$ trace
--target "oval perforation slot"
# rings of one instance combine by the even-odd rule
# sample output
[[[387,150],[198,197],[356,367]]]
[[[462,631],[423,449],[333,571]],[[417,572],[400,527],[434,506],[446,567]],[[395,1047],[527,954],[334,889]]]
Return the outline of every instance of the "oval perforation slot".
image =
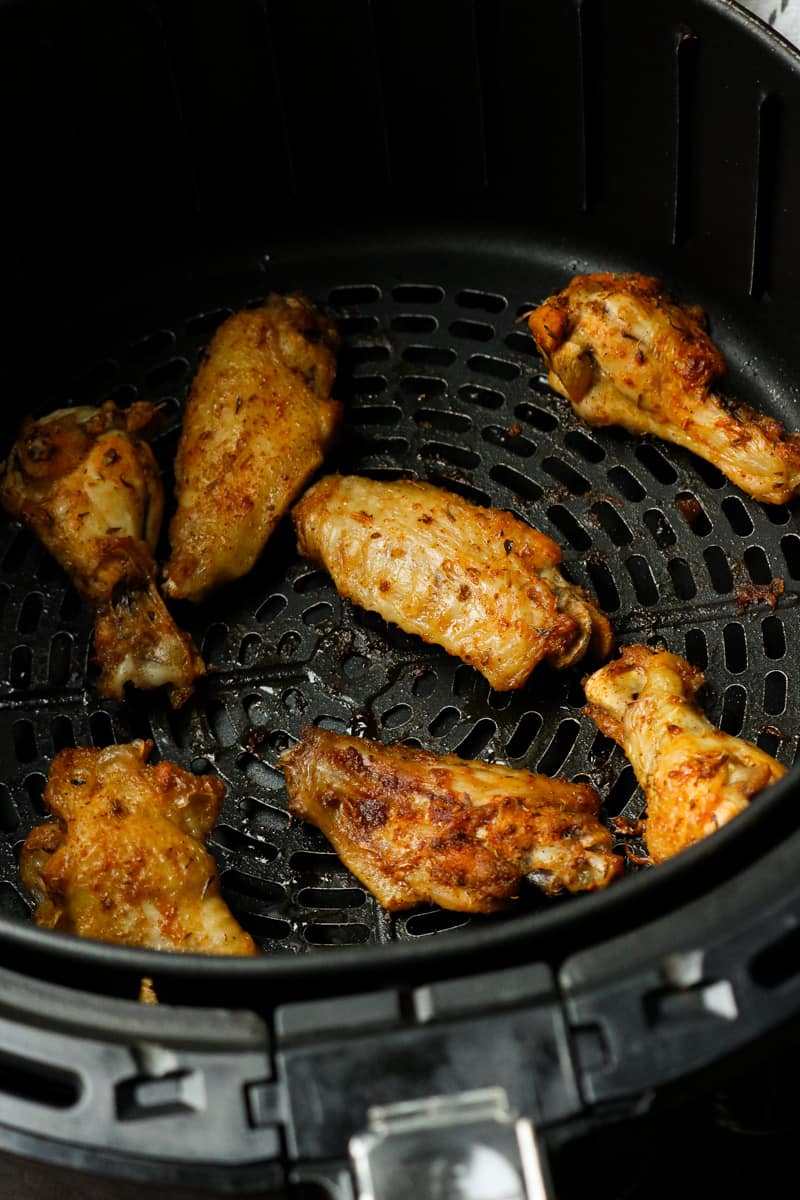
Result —
[[[715,466],[699,456],[693,456],[692,462],[693,468],[705,484],[713,490],[717,490],[725,486],[728,481],[723,473]]]
[[[786,504],[760,504],[759,507],[772,525],[780,526],[788,524],[792,517],[792,511]]]
[[[422,699],[429,697],[435,690],[438,683],[438,677],[436,672],[430,668],[420,668],[412,681],[411,688],[412,694]]]
[[[548,456],[542,460],[541,467],[552,478],[565,487],[574,495],[583,495],[591,490],[591,483],[576,470],[562,459],[554,456]]]
[[[515,416],[522,421],[542,432],[550,432],[556,428],[558,424],[557,417],[551,412],[529,402],[524,402],[517,405],[514,410]]]
[[[336,910],[353,909],[363,907],[367,899],[365,892],[356,888],[346,887],[334,888],[312,887],[305,887],[300,890],[297,897],[299,903],[307,908]]]
[[[308,924],[303,932],[304,939],[311,945],[320,947],[364,944],[370,940],[370,930],[368,926],[360,922],[342,923],[329,923],[316,922]]]
[[[184,378],[189,366],[188,361],[181,357],[174,357],[152,369],[145,375],[145,382],[150,393],[158,393],[162,391],[169,391]]]
[[[506,746],[506,753],[511,760],[520,760],[529,753],[542,727],[543,719],[539,711],[531,710],[524,713],[518,723]]]
[[[675,507],[693,534],[699,537],[704,537],[712,530],[712,524],[699,499],[694,493],[684,491],[677,494],[675,498]]]
[[[605,807],[610,816],[618,816],[627,806],[637,790],[638,782],[632,766],[627,762],[622,768],[607,797]]]
[[[515,353],[521,355],[531,358],[539,359],[539,353],[535,343],[529,334],[525,333],[520,330],[513,330],[505,336],[504,341],[505,345]]]
[[[782,714],[786,707],[788,683],[787,676],[783,671],[768,671],[764,681],[764,693],[763,706],[766,713],[774,716]]]
[[[580,551],[586,550],[592,545],[592,540],[571,511],[560,505],[554,505],[547,509],[548,517],[559,533],[573,548]]]
[[[8,786],[4,783],[0,781],[0,831],[7,833],[13,832],[19,827],[20,821],[20,816],[14,803]]]
[[[406,704],[396,704],[384,712],[381,716],[381,723],[384,728],[395,729],[407,724],[411,719],[413,715],[413,710]]]
[[[22,690],[27,689],[31,683],[33,658],[31,648],[23,643],[13,647],[10,657],[9,674],[9,681],[12,688]]]
[[[302,617],[304,624],[314,628],[319,627],[331,621],[334,611],[333,605],[327,601],[321,601],[312,605],[303,612]]]
[[[595,502],[590,508],[590,512],[597,523],[609,536],[615,545],[622,546],[629,544],[633,539],[633,534],[615,507],[606,500]]]
[[[631,555],[625,562],[625,566],[632,581],[637,598],[640,604],[646,607],[652,607],[659,601],[658,587],[649,564],[643,556],[637,555]]]
[[[335,851],[332,849],[319,851],[299,850],[291,854],[289,862],[290,868],[295,872],[301,875],[312,875],[316,878],[327,878],[337,875],[350,875]]]
[[[206,662],[212,665],[218,664],[226,659],[228,638],[228,626],[222,622],[216,622],[207,629],[202,641],[201,652]]]
[[[334,393],[337,397],[346,401],[354,397],[365,396],[378,396],[386,390],[389,383],[385,375],[374,374],[340,376],[337,380]]]
[[[761,622],[764,650],[767,657],[774,660],[784,657],[786,653],[786,643],[783,625],[779,618],[770,615]]]
[[[778,758],[784,739],[781,733],[773,727],[767,727],[759,731],[755,741],[756,745],[767,754],[774,758]]]
[[[225,703],[220,700],[209,700],[206,705],[206,715],[213,735],[218,744],[223,747],[233,746],[238,741],[236,728],[232,720]]]
[[[738,623],[727,623],[723,630],[723,641],[725,665],[731,674],[739,674],[746,670],[748,665],[748,659],[747,646],[744,628]]]
[[[428,730],[431,735],[436,738],[440,738],[445,736],[458,724],[461,719],[461,715],[459,709],[453,706],[445,706],[440,710],[430,722],[428,726]]]
[[[721,509],[734,533],[739,536],[749,536],[753,531],[754,526],[747,508],[739,497],[730,496],[723,499]]]
[[[566,718],[561,721],[550,743],[539,762],[537,768],[537,772],[551,776],[556,775],[563,766],[574,746],[581,727],[579,721],[572,718]]]
[[[376,315],[343,315],[337,317],[336,322],[338,328],[343,337],[352,337],[375,332],[379,327],[379,321]]]
[[[270,843],[274,840],[282,838],[293,820],[286,809],[264,801],[263,797],[248,795],[241,800],[240,807],[244,818],[246,834],[260,843]]]
[[[507,301],[504,296],[474,289],[463,289],[455,295],[455,302],[461,307],[472,309],[477,309],[492,313],[500,313],[507,307]]]
[[[666,485],[674,483],[677,478],[677,473],[672,465],[656,447],[646,442],[636,444],[634,452],[637,459],[653,477],[659,482]]]
[[[733,589],[733,579],[731,567],[728,557],[724,550],[718,546],[709,546],[704,550],[703,555],[712,585],[718,594],[729,594]]]
[[[453,753],[466,760],[474,760],[479,758],[496,734],[497,730],[497,725],[495,721],[484,716],[476,722],[473,728],[454,749]]]
[[[516,364],[494,356],[475,354],[468,359],[468,367],[476,373],[486,375],[499,380],[508,381],[516,379],[520,373],[520,367]]]
[[[398,314],[392,318],[390,326],[393,331],[412,333],[432,333],[438,329],[438,319],[433,314],[409,314]]]
[[[256,611],[255,616],[255,620],[265,624],[271,623],[287,606],[288,601],[286,596],[280,593],[275,593],[267,598],[259,607]]]
[[[427,408],[420,408],[414,413],[413,418],[416,423],[424,428],[432,428],[449,432],[465,432],[471,428],[472,420],[468,415],[450,410]]]
[[[486,409],[493,410],[501,407],[506,402],[503,394],[496,390],[478,385],[469,384],[460,386],[458,396],[468,403],[477,405]]]
[[[404,348],[402,352],[402,359],[414,365],[423,365],[435,367],[448,367],[457,359],[456,351],[449,347],[414,344]]]
[[[336,287],[328,293],[328,300],[331,305],[346,307],[350,306],[357,307],[363,304],[375,303],[381,300],[382,294],[380,287],[374,284],[353,284]]]
[[[31,592],[25,598],[19,612],[17,623],[17,632],[23,635],[34,633],[38,626],[43,610],[44,598],[40,592]]]
[[[400,379],[400,390],[405,394],[417,397],[418,400],[423,401],[427,398],[447,394],[447,383],[443,378],[436,376],[413,374]]]
[[[602,461],[606,456],[605,450],[596,442],[580,430],[570,430],[564,436],[564,444],[570,449],[578,454],[589,463],[596,464]]]
[[[263,647],[263,643],[261,637],[255,633],[248,633],[242,639],[237,656],[238,664],[244,667],[249,667],[255,665],[260,659]]]
[[[422,457],[437,460],[461,468],[472,469],[480,465],[480,457],[476,452],[469,450],[464,446],[436,441],[423,443],[419,452]]]
[[[21,718],[14,722],[12,729],[12,740],[15,756],[18,762],[27,763],[35,761],[38,756],[38,750],[34,726],[31,721]]]
[[[780,546],[790,577],[794,579],[800,579],[800,538],[795,533],[781,538]]]
[[[50,815],[47,809],[43,798],[47,780],[45,775],[38,771],[33,771],[23,779],[23,786],[34,814],[41,816]]]
[[[70,749],[75,748],[76,742],[72,722],[66,715],[59,715],[54,717],[51,723],[51,734],[54,751],[57,753],[64,749]]]
[[[588,561],[586,569],[590,579],[594,593],[602,609],[607,613],[617,612],[620,606],[620,597],[611,572],[606,563],[601,560],[593,559]]]
[[[772,582],[773,574],[765,551],[759,546],[751,546],[744,551],[743,560],[754,586],[768,585]]]
[[[676,598],[682,601],[688,601],[694,598],[697,593],[697,587],[689,563],[683,558],[674,558],[669,561],[668,570]]]
[[[409,441],[404,437],[395,437],[387,436],[381,437],[371,435],[361,438],[361,452],[366,455],[379,456],[385,455],[390,457],[401,458],[406,454],[409,448]]]
[[[283,774],[248,751],[237,757],[236,765],[250,783],[269,792],[273,792],[282,788],[284,784]]]
[[[495,335],[495,329],[490,323],[459,319],[449,324],[449,333],[455,337],[467,340],[483,342],[491,341]]]
[[[728,687],[725,691],[723,698],[722,710],[719,721],[719,727],[725,732],[732,736],[739,736],[744,726],[747,700],[747,690],[737,683]]]
[[[665,515],[660,509],[648,509],[643,516],[643,523],[650,533],[659,549],[666,549],[676,543],[677,539],[674,529]]]
[[[346,418],[348,424],[373,425],[389,426],[397,423],[402,416],[402,410],[399,406],[384,404],[361,404],[351,406]]]
[[[392,297],[396,302],[413,304],[417,303],[428,304],[438,304],[444,299],[445,291],[441,286],[437,285],[419,283],[415,284],[406,283],[395,286],[392,290]]]
[[[685,639],[685,656],[692,665],[703,671],[707,668],[709,659],[707,639],[704,631],[699,629],[691,629],[686,632]]]
[[[640,482],[625,466],[616,465],[608,470],[608,483],[627,500],[636,503],[646,497],[647,491]]]
[[[349,344],[339,354],[339,369],[343,371],[366,364],[385,362],[390,356],[389,348],[382,342],[373,342]]]
[[[531,479],[514,468],[504,464],[497,464],[490,469],[490,477],[524,499],[531,501],[537,500],[543,493],[541,487]]]
[[[520,457],[529,457],[533,455],[537,448],[536,444],[521,434],[520,426],[512,426],[510,429],[492,425],[483,427],[482,435],[483,439],[491,444],[498,446]]]
[[[249,902],[255,901],[259,905],[257,910],[251,909],[249,904],[244,906],[250,911],[264,910],[267,906],[278,904],[286,898],[286,891],[282,886],[274,882],[236,868],[228,868],[221,875],[221,885],[230,903],[235,903],[234,898],[246,897]]]

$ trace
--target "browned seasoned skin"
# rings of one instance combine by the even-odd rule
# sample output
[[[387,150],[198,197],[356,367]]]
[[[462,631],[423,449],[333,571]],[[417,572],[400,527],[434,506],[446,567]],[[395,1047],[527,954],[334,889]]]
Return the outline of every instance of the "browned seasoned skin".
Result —
[[[700,308],[675,304],[664,290],[660,280],[643,275],[599,273],[575,276],[567,286],[528,315],[529,328],[550,373],[550,386],[569,399],[578,415],[592,425],[618,425],[635,434],[649,433],[681,445],[716,465],[730,480],[755,499],[770,503],[788,502],[800,485],[800,435],[786,432],[780,422],[713,390],[726,369],[724,359],[706,332],[704,312]]]
[[[43,799],[56,819],[34,828],[25,840],[20,862],[20,879],[37,901],[35,917],[37,924],[94,939],[150,948],[216,954],[250,955],[258,952],[249,934],[241,929],[222,898],[216,865],[202,842],[217,818],[226,788],[216,776],[196,776],[168,762],[146,765],[153,742],[140,741],[101,749],[85,748],[62,750],[53,761]]]
[[[610,623],[588,595],[565,580],[557,568],[563,556],[557,544],[510,513],[475,505],[444,489],[413,481],[382,482],[356,476],[326,476],[306,492],[293,511],[299,552],[326,566],[340,594],[476,667],[496,690],[520,688],[543,658],[556,667],[571,665],[590,651],[597,657],[606,657],[613,643]]]
[[[618,742],[630,760],[647,799],[646,842],[652,862],[659,863],[710,834],[746,808],[752,796],[782,776],[786,768],[755,745],[715,729],[699,708],[695,698],[704,681],[702,673],[677,654],[636,644],[623,647],[619,656],[585,680],[589,715],[604,734]]]
[[[278,764],[284,772],[292,813],[320,827],[343,861],[387,910],[407,909],[425,901],[464,912],[493,912],[516,898],[522,876],[531,876],[546,894],[603,888],[622,871],[622,860],[613,853],[611,835],[598,820],[599,798],[591,787],[499,765],[464,760],[398,745],[390,746],[306,726],[298,744],[283,755]]]
[[[104,696],[122,701],[126,683],[145,689],[166,686],[175,708],[185,701],[205,668],[189,637],[178,629],[157,589],[154,551],[163,515],[163,487],[152,451],[141,433],[156,420],[156,406],[140,401],[123,412],[109,401],[99,408],[79,407],[57,410],[40,420],[27,419],[3,467],[0,482],[0,501],[10,514],[28,525],[62,566],[95,613],[94,650],[100,673],[97,688]]]
[[[214,589],[249,572],[284,513],[323,460],[341,417],[341,405],[331,399],[339,340],[335,325],[299,293],[283,297],[272,293],[263,306],[231,315],[216,331],[193,382],[183,422],[175,466],[177,510],[170,524],[171,556],[165,568],[164,590],[168,596],[200,602]]]

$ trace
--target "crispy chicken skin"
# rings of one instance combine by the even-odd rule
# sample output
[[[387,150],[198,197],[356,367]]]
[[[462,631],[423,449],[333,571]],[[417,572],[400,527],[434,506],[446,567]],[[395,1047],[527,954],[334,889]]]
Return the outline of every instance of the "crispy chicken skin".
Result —
[[[658,279],[636,274],[592,274],[575,276],[567,287],[529,314],[527,323],[549,370],[550,386],[569,399],[578,415],[591,425],[618,425],[635,434],[650,433],[687,448],[717,466],[734,484],[756,499],[768,503],[788,502],[800,485],[800,435],[787,433],[779,422],[712,390],[716,380],[725,372],[725,361],[705,331],[705,316],[701,308],[681,306],[671,301]]]
[[[215,954],[248,955],[258,953],[250,936],[240,928],[222,897],[216,864],[202,842],[217,818],[226,788],[216,776],[196,776],[168,762],[146,765],[153,743],[141,740],[103,749],[85,748],[61,750],[53,761],[44,795],[45,803],[57,818],[33,829],[24,843],[20,864],[20,879],[37,901],[35,920],[40,925],[90,938],[148,948]]]
[[[557,567],[563,557],[557,544],[510,513],[473,504],[439,487],[412,481],[380,482],[356,476],[325,476],[304,495],[293,511],[300,553],[324,565],[342,595],[476,667],[496,690],[520,688],[543,658],[558,667],[570,665],[590,650],[600,658],[610,653],[612,637],[609,622],[586,594],[563,579]]]
[[[292,813],[319,826],[345,864],[388,911],[406,909],[426,901],[464,912],[493,912],[516,898],[521,877],[528,874],[547,894],[603,888],[622,871],[622,859],[613,853],[611,836],[598,819],[599,799],[592,787],[500,766],[337,734],[314,727],[305,727],[300,742],[282,756],[278,764],[284,772]]]
[[[283,297],[272,293],[262,307],[235,313],[220,326],[207,349],[190,391],[176,458],[177,511],[170,524],[171,556],[165,568],[164,590],[168,596],[200,602],[212,590],[249,572],[281,518],[321,463],[341,417],[341,404],[330,399],[339,340],[335,325],[298,293]]]
[[[107,697],[122,701],[126,683],[145,689],[167,686],[172,704],[177,707],[191,695],[196,677],[204,673],[204,666],[189,637],[177,628],[157,589],[154,552],[163,514],[163,490],[157,464],[142,432],[155,421],[156,406],[139,401],[123,412],[109,401],[100,408],[80,407],[57,410],[39,420],[27,419],[3,467],[0,482],[0,500],[9,514],[27,524],[56,558],[95,613],[94,652],[100,671],[98,690]]]
[[[784,775],[785,768],[758,747],[715,729],[696,704],[695,697],[704,682],[702,673],[676,654],[639,645],[623,646],[620,656],[584,681],[589,715],[604,734],[618,742],[630,760],[647,799],[646,842],[651,860],[658,864],[711,833],[747,807],[750,797]]]

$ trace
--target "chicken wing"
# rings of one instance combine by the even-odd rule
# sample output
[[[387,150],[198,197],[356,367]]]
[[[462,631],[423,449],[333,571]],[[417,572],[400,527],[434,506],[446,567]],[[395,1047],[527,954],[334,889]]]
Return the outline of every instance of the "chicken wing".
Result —
[[[380,482],[356,476],[327,476],[314,485],[296,505],[293,515],[300,553],[324,564],[342,595],[475,666],[498,691],[521,687],[542,658],[561,668],[580,659],[590,648],[598,657],[609,654],[612,637],[609,621],[582,590],[568,583],[557,569],[563,555],[555,543],[508,512],[474,505],[454,494],[428,484],[408,481]]]
[[[261,308],[237,312],[223,323],[211,341],[191,388],[176,459],[177,510],[170,524],[171,556],[165,568],[165,594],[198,602],[212,590],[249,572],[284,513],[320,464],[341,417],[341,404],[330,399],[339,340],[335,326],[298,293],[284,297],[272,294]]]
[[[39,925],[99,940],[151,948],[217,954],[249,955],[258,952],[249,934],[241,929],[222,898],[216,864],[202,843],[217,818],[226,788],[216,776],[196,776],[168,762],[146,765],[153,742],[140,741],[101,749],[85,748],[62,750],[53,761],[44,795],[45,802],[57,819],[34,828],[24,843],[20,863],[20,878],[37,902],[35,920]]]
[[[800,485],[800,435],[786,432],[778,421],[712,390],[715,382],[725,371],[725,361],[705,331],[703,310],[674,304],[663,290],[660,280],[636,274],[593,274],[576,276],[563,291],[549,298],[527,318],[538,349],[548,366],[550,386],[569,399],[578,415],[591,425],[618,425],[635,434],[650,433],[689,449],[718,467],[734,483],[757,500],[775,504],[789,501]]]
[[[641,645],[623,646],[620,657],[598,670],[585,681],[589,715],[604,734],[618,742],[630,760],[647,799],[646,842],[651,861],[659,863],[710,834],[746,808],[752,796],[782,776],[786,769],[768,754],[748,742],[715,729],[694,701],[704,682],[702,673],[676,654],[653,650]]]
[[[122,412],[110,401],[99,408],[83,407],[60,409],[39,420],[27,419],[1,471],[0,501],[9,513],[29,526],[58,561],[95,613],[94,652],[100,671],[98,690],[105,696],[122,701],[126,682],[145,690],[167,685],[172,704],[177,707],[191,695],[195,679],[206,670],[189,637],[177,628],[157,589],[154,551],[163,515],[163,492],[158,466],[141,432],[154,421],[156,407],[141,401]]]
[[[622,859],[613,853],[611,836],[598,819],[599,799],[593,788],[499,765],[490,765],[396,745],[390,746],[306,726],[300,742],[280,758],[293,813],[319,826],[343,861],[387,910],[401,910],[428,901],[456,911],[492,912],[516,898],[521,877],[528,876],[547,894],[603,888],[622,871]]]

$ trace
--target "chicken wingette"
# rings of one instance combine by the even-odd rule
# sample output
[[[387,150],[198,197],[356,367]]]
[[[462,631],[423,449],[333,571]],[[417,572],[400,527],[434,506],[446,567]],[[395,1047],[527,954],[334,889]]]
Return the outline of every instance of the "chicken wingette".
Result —
[[[322,461],[341,417],[341,404],[330,399],[339,340],[335,325],[298,293],[284,297],[272,294],[263,306],[229,316],[214,335],[193,382],[185,413],[175,464],[177,509],[170,525],[171,556],[165,568],[164,590],[168,596],[201,602],[212,590],[249,572],[284,513]]]
[[[599,889],[610,883],[622,870],[622,859],[613,852],[611,835],[598,819],[599,799],[592,787],[500,765],[465,760],[398,745],[389,746],[308,726],[302,730],[301,741],[281,757],[292,813],[319,826],[346,865],[387,910],[402,910],[427,901],[464,912],[493,912],[516,898],[524,875],[548,894]]]
[[[591,425],[618,425],[635,434],[649,433],[682,446],[709,461],[747,494],[767,503],[786,503],[800,488],[800,435],[786,432],[776,420],[713,390],[716,380],[726,371],[724,359],[705,331],[705,315],[700,308],[677,305],[669,298],[658,279],[636,274],[592,274],[575,276],[564,290],[552,296],[527,316],[530,330],[549,371],[550,386],[569,399],[578,415]]]
[[[623,646],[620,656],[597,671],[585,681],[589,715],[605,735],[615,740],[627,754],[647,800],[645,839],[650,858],[657,864],[710,834],[746,808],[752,796],[783,776],[786,768],[755,745],[714,728],[694,700],[704,681],[702,673],[676,654],[639,645]]]
[[[520,688],[543,658],[558,668],[574,663],[590,650],[600,658],[609,653],[612,639],[609,621],[583,591],[566,581],[557,569],[563,555],[557,544],[507,511],[477,506],[444,489],[413,481],[381,482],[355,476],[326,476],[305,493],[293,512],[300,553],[326,566],[340,594],[476,667],[497,691]]]
[[[60,408],[40,420],[26,419],[1,471],[0,500],[10,515],[28,525],[62,567],[95,613],[94,653],[100,671],[97,687],[104,696],[122,701],[126,683],[145,690],[166,686],[175,708],[187,699],[205,668],[189,637],[178,629],[157,588],[154,552],[163,516],[163,490],[159,470],[143,433],[154,420],[157,408],[148,402],[137,402],[124,412],[109,401],[100,407]]]
[[[203,841],[216,821],[225,791],[223,781],[212,775],[198,777],[164,760],[154,766],[146,764],[153,742],[140,741],[101,749],[85,748],[62,750],[53,760],[43,798],[56,819],[33,828],[22,847],[19,877],[37,902],[35,921],[41,926],[99,940],[155,949],[217,954],[248,955],[258,953],[252,939],[239,925],[223,900],[216,866]]]

